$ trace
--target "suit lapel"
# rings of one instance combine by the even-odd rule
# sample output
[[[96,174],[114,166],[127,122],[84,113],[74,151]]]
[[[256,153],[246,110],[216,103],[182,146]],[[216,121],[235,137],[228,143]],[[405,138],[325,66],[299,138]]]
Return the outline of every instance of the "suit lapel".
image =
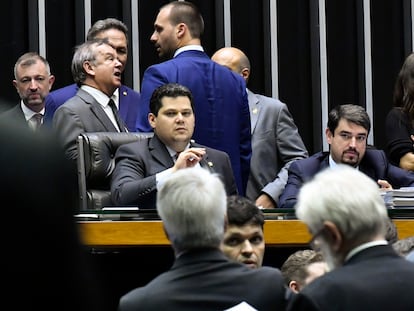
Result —
[[[203,158],[199,163],[201,167],[206,169],[210,171],[210,172],[214,172],[214,167],[213,163],[209,158],[208,152],[206,149],[206,153]],[[206,147],[192,142],[190,142],[190,147],[200,148],[204,148]]]
[[[86,103],[90,105],[90,109],[91,111],[102,124],[108,132],[118,132],[118,131],[115,127],[112,122],[107,115],[100,104],[96,101],[94,97],[85,91],[81,89],[79,89],[77,95]]]
[[[248,91],[248,100],[250,113],[251,123],[251,133],[254,133],[256,126],[259,114],[261,113],[260,104],[259,100],[258,100],[257,96],[249,90]]]
[[[163,165],[164,167],[169,168],[173,166],[174,162],[164,144],[160,141],[158,137],[154,134],[154,136],[150,139],[149,144],[149,151],[154,159]]]

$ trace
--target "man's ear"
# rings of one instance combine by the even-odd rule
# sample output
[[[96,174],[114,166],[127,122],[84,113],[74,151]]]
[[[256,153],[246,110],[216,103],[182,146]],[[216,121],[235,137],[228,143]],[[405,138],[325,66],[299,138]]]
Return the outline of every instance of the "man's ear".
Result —
[[[331,144],[332,140],[333,134],[329,129],[330,128],[326,128],[325,131],[326,139],[328,144]]]
[[[300,287],[299,283],[295,282],[297,281],[292,280],[291,282],[290,280],[288,287],[289,285],[289,287],[294,293],[298,293],[300,291]]]
[[[325,229],[324,232],[325,239],[331,244],[332,248],[333,251],[338,252],[341,248],[343,244],[343,239],[342,234],[338,228],[333,222],[329,221],[325,221],[324,224]]]
[[[250,74],[250,70],[247,68],[243,68],[241,72],[242,77],[245,79],[245,80],[247,84]]]
[[[186,24],[182,23],[179,23],[176,27],[176,34],[177,38],[181,39],[182,38],[184,37],[186,30],[187,32],[187,28]]]
[[[156,127],[156,117],[153,113],[149,113],[148,116],[148,120],[151,127],[154,128]]]

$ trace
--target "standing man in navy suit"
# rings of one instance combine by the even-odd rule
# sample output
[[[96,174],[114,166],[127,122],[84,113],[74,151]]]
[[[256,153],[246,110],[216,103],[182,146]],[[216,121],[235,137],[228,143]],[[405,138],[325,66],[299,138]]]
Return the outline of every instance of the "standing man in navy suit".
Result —
[[[154,31],[150,39],[154,44],[160,57],[169,60],[149,67],[144,73],[141,90],[141,97],[137,130],[147,132],[152,130],[148,122],[149,101],[153,92],[158,86],[171,82],[179,83],[189,88],[193,95],[195,103],[196,125],[194,135],[195,142],[224,151],[229,154],[240,196],[245,194],[250,167],[251,149],[250,116],[245,82],[240,76],[213,62],[203,50],[200,38],[204,30],[204,21],[199,11],[192,3],[185,1],[173,1],[161,7],[154,24]]]
[[[328,123],[325,131],[327,141],[330,146],[330,152],[319,152],[308,158],[295,161],[290,165],[287,184],[279,200],[281,208],[291,208],[295,206],[300,188],[316,174],[320,171],[328,167],[335,169],[340,164],[345,164],[355,168],[364,173],[377,182],[379,187],[386,189],[399,188],[405,186],[414,186],[414,173],[402,169],[389,163],[384,151],[371,148],[367,148],[367,139],[370,129],[371,123],[368,115],[364,108],[358,105],[348,104],[337,106],[331,110],[328,116]]]
[[[89,30],[87,36],[87,40],[100,39],[106,38],[116,51],[118,58],[122,65],[120,70],[123,72],[127,63],[128,49],[128,29],[124,23],[114,18],[108,18],[103,20],[98,20]],[[112,97],[119,111],[119,113],[129,131],[135,131],[135,125],[137,117],[140,98],[140,94],[137,92],[126,86],[121,84],[119,88],[116,89]],[[68,86],[53,91],[47,96],[45,105],[46,107],[46,114],[45,116],[48,121],[51,121],[56,110],[60,106],[67,100],[75,95],[79,87],[75,83]]]

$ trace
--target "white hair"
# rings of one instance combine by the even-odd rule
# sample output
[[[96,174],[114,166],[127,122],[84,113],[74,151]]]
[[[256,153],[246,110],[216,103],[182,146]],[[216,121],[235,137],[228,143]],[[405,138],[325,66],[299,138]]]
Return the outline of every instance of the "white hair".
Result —
[[[335,224],[347,240],[364,242],[378,234],[385,234],[388,215],[386,207],[376,182],[360,171],[347,165],[340,164],[337,168],[329,168],[319,173],[310,181],[302,186],[299,192],[298,200],[296,208],[296,216],[306,224],[312,232],[316,232],[322,228],[324,221],[330,221]]]
[[[226,194],[224,186],[218,175],[212,173],[202,168],[195,167],[178,170],[174,173],[161,185],[157,195],[157,211],[163,221],[164,227],[173,246],[176,251],[182,251],[193,248],[206,247],[218,247],[223,237],[226,211]]]

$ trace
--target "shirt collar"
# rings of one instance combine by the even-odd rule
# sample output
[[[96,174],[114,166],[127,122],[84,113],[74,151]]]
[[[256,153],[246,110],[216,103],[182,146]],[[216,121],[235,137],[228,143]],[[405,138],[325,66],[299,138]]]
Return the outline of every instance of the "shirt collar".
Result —
[[[373,241],[365,243],[362,244],[351,250],[347,255],[345,259],[345,262],[349,260],[352,257],[363,250],[364,250],[371,247],[381,245],[386,245],[389,243],[385,240],[376,240],[378,241]]]
[[[338,164],[338,163],[335,162],[332,157],[330,153],[329,156],[329,167],[332,168],[337,168]],[[359,166],[355,167],[355,168],[359,170]]]
[[[200,45],[186,45],[176,50],[173,57],[175,57],[179,54],[185,51],[194,50],[204,52],[204,50],[202,46]]]
[[[30,109],[21,101],[20,105],[25,117],[26,121],[32,118],[37,112],[34,111]],[[38,112],[41,114],[44,115],[45,111],[45,108],[44,108]]]
[[[86,85],[82,85],[81,88],[82,89],[84,90],[94,97],[97,102],[104,107],[108,106],[109,98],[106,94],[99,90],[93,87]]]

